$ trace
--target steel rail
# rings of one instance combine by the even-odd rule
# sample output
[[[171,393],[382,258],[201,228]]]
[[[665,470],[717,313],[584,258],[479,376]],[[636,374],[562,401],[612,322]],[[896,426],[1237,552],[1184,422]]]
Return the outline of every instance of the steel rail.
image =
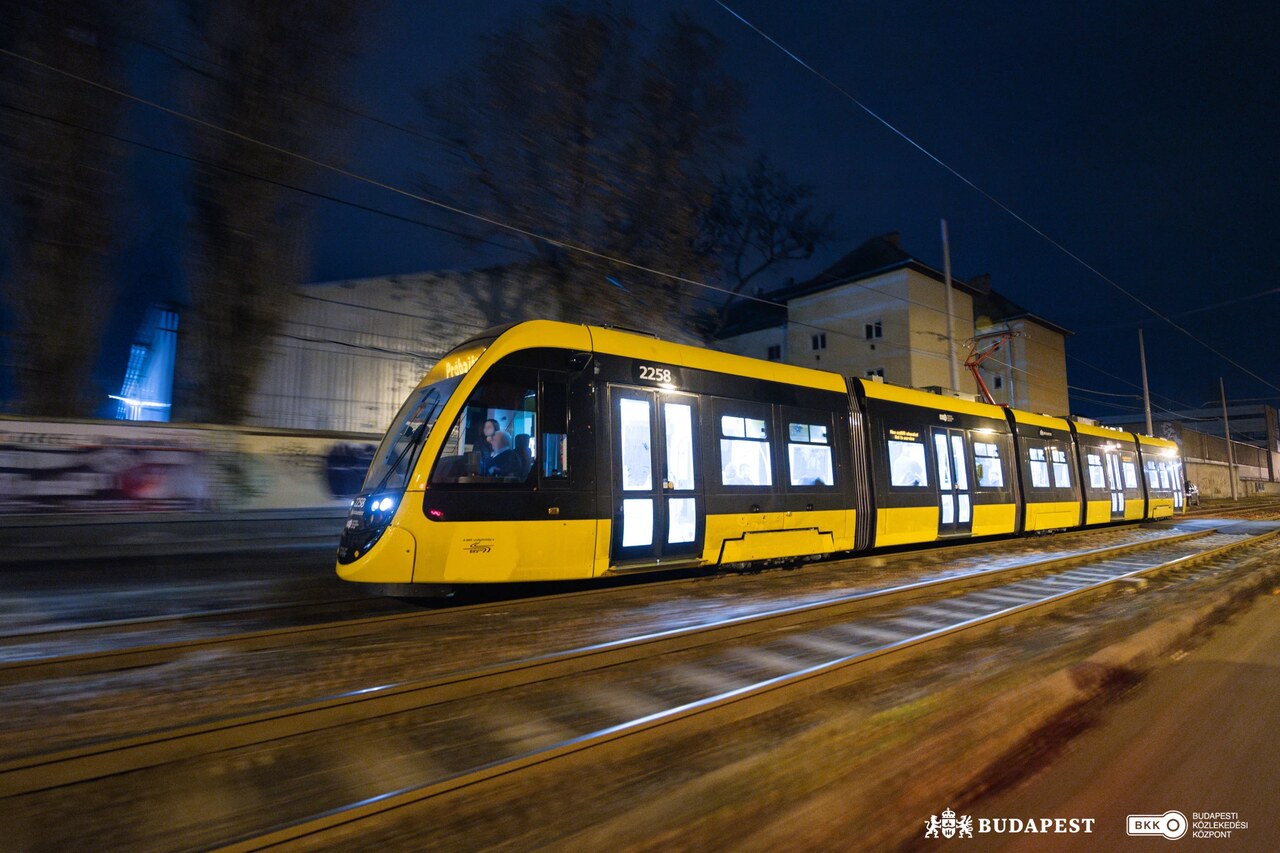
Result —
[[[38,626],[30,630],[22,629],[0,631],[0,647],[19,645],[8,641],[24,641],[52,642],[62,638],[72,638],[91,632],[156,628],[171,624],[178,625],[249,615],[255,615],[339,606],[369,601],[369,596],[350,596],[315,601],[264,605],[245,605],[145,616],[108,619],[70,624],[57,624]]]
[[[68,655],[37,656],[0,662],[0,686],[51,678],[61,678],[166,664],[190,654],[214,649],[244,652],[266,649],[295,642],[337,640],[368,634],[414,621],[437,618],[440,612],[469,613],[515,606],[523,607],[604,595],[635,587],[635,583],[613,583],[588,589],[477,603],[442,610],[414,611],[238,633],[196,639],[104,649]],[[837,559],[813,563],[814,568],[837,569],[847,565],[852,572],[862,563],[878,564],[885,560],[896,562],[932,557],[941,554],[960,556],[990,547],[994,539]],[[233,610],[182,617],[156,617],[154,623],[148,621],[151,617],[119,621],[118,626],[130,631],[174,620],[181,622],[218,618]],[[1127,524],[1115,527],[1074,530],[1052,535],[1054,540],[1135,528],[1141,525]],[[28,640],[49,644],[59,632],[32,632],[23,634],[0,635],[0,640]],[[645,590],[696,583],[706,578],[681,577],[644,583]],[[61,631],[76,632],[115,627],[107,622]],[[22,648],[23,642],[0,643],[0,649]],[[1019,538],[1008,541],[1021,544],[1030,540]]]
[[[810,623],[845,618],[873,609],[904,605],[979,588],[995,587],[1055,569],[1183,543],[1215,534],[1215,527],[1204,530],[1096,549],[962,575],[934,577],[905,584],[835,596],[823,600],[747,614],[717,622],[667,630],[405,683],[376,686],[251,714],[159,730],[132,737],[106,740],[61,750],[18,757],[0,763],[0,797],[14,796],[227,750],[554,679],[740,639]]]
[[[632,748],[645,737],[657,737],[679,726],[681,735],[690,735],[724,725],[728,716],[737,719],[766,712],[888,667],[962,637],[966,639],[1108,591],[1154,574],[1183,568],[1274,538],[1280,529],[1243,537],[1239,541],[1163,563],[1141,568],[1074,589],[929,631],[867,651],[848,655],[594,731],[557,744],[495,761],[443,780],[393,791],[249,836],[240,837],[215,848],[226,853],[240,853],[316,841],[323,834],[362,821],[384,817],[396,811],[439,801],[444,809],[453,797],[480,797],[484,786],[498,783],[518,773],[567,769],[575,761],[605,762],[607,749],[625,743]]]

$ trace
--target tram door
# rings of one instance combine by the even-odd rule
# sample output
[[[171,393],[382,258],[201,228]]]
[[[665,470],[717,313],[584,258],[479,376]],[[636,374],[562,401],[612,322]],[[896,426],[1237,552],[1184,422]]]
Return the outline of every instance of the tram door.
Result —
[[[649,563],[685,559],[700,554],[704,540],[705,508],[698,442],[700,433],[698,397],[643,388],[611,387],[613,519],[611,563]]]
[[[1121,461],[1119,454],[1112,452],[1106,452],[1108,480],[1111,498],[1111,519],[1123,519],[1126,511],[1125,500],[1126,502]]]
[[[940,508],[939,535],[943,536],[969,533],[972,529],[972,511],[970,486],[968,474],[965,435],[962,430],[934,427],[932,432],[938,475]]]

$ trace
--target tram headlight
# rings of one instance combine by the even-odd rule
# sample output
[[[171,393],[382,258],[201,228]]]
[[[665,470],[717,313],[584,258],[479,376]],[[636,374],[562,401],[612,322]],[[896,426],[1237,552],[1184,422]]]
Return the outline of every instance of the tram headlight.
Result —
[[[358,495],[352,502],[338,551],[339,563],[350,563],[369,551],[385,531],[394,516],[401,494],[376,494]]]
[[[379,496],[375,495],[370,497],[368,504],[368,514],[366,520],[367,527],[377,528],[385,526],[390,520],[396,508],[398,497],[389,495]]]

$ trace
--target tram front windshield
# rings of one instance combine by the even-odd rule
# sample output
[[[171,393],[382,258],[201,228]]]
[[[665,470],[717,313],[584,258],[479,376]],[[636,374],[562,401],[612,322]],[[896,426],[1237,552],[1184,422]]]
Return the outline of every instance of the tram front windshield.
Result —
[[[464,376],[457,375],[414,390],[401,408],[388,432],[384,437],[370,465],[363,487],[364,491],[394,490],[403,491],[423,446],[427,435],[438,418],[449,398]]]

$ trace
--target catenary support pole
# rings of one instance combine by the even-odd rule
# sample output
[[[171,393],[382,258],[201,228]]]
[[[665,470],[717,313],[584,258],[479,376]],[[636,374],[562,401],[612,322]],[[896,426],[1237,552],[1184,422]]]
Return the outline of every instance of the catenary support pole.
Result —
[[[950,388],[954,391],[959,391],[959,366],[956,347],[955,318],[948,231],[946,219],[941,219],[941,233],[943,249],[946,305],[948,328],[947,345],[949,358],[950,376]]]
[[[1229,426],[1224,381],[1220,376],[1220,387],[1224,428],[1224,434],[1227,446],[1227,450],[1231,496],[1233,501],[1238,500],[1233,448]]]
[[[1149,435],[1154,435],[1146,363],[1143,331],[1140,327],[1138,330],[1144,406],[1145,414],[1146,433]]]

